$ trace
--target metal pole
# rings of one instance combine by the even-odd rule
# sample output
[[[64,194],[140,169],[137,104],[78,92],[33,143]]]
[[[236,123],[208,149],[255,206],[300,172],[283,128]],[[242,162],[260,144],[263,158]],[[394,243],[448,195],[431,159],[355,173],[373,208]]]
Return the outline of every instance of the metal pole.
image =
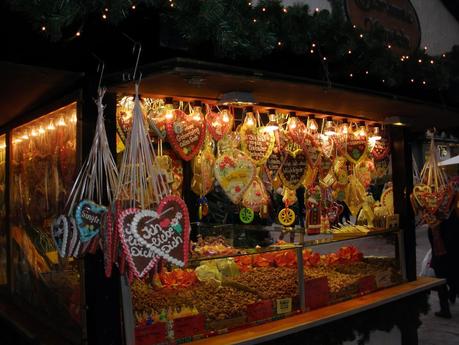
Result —
[[[305,303],[305,294],[304,275],[303,254],[303,246],[301,245],[296,247],[297,260],[298,280],[298,286],[300,301],[300,305],[301,311],[303,311],[304,312],[306,308]]]

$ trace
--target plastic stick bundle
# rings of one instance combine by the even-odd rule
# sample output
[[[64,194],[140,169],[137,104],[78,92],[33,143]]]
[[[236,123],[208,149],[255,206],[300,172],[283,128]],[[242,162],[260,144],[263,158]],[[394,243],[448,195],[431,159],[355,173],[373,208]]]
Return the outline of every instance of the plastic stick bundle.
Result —
[[[108,204],[113,203],[115,191],[118,183],[118,171],[108,143],[104,121],[104,106],[102,102],[105,93],[104,89],[99,88],[97,103],[98,115],[95,133],[89,154],[80,171],[70,192],[65,208],[65,214],[58,217],[54,223],[52,229],[53,239],[61,257],[72,256],[77,257],[96,249],[103,220],[106,214],[107,208],[102,205],[105,200]]]
[[[421,171],[420,176],[420,181],[431,188],[433,192],[438,192],[442,190],[447,184],[447,178],[443,170],[438,166],[438,162],[435,147],[434,139],[433,135],[430,144],[429,154],[427,159]]]
[[[158,205],[161,199],[169,194],[169,190],[160,172],[156,159],[156,155],[147,131],[145,127],[144,118],[141,107],[138,92],[138,84],[135,85],[135,96],[131,131],[128,137],[120,169],[120,175],[115,199],[121,201],[122,208],[134,208],[147,209]]]

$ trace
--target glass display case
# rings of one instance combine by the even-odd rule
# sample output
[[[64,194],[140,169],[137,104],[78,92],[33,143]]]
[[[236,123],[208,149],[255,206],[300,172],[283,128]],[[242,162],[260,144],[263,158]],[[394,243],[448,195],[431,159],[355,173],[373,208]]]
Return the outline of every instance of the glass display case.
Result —
[[[303,244],[280,241],[271,245],[254,247],[234,246],[234,238],[221,235],[231,233],[245,238],[249,232],[265,233],[259,244],[264,244],[267,238],[274,239],[279,237],[281,229],[259,228],[249,228],[241,229],[236,226],[216,227],[203,227],[201,232],[198,225],[198,240],[192,244],[192,258],[185,269],[164,266],[150,279],[134,282],[132,288],[134,312],[136,323],[136,344],[154,344],[166,342],[184,342],[216,335],[305,312],[356,297],[403,282],[398,253],[398,230],[393,230],[354,239],[340,240],[333,239],[332,235],[323,235],[321,239],[305,240]],[[219,232],[217,236],[207,235]]]
[[[81,303],[79,262],[71,259],[61,259],[58,255],[51,236],[51,226],[53,219],[63,210],[66,199],[75,178],[77,159],[77,104],[73,103],[12,130],[11,137],[12,144],[10,172],[10,221],[12,279],[11,288],[18,301],[29,309],[40,313],[40,319],[52,324],[59,324],[60,332],[65,333],[68,338],[79,341],[81,321]]]

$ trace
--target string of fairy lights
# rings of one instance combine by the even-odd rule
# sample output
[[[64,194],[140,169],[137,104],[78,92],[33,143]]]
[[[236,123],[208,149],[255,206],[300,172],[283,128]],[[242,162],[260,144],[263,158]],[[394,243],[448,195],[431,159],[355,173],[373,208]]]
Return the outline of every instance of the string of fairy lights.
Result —
[[[320,42],[309,36],[310,42],[309,49],[305,50],[305,55],[316,56],[320,61],[327,80],[330,84],[327,63],[329,63],[331,57],[322,53],[320,47]],[[253,11],[253,16],[252,21],[255,26],[260,22],[260,15],[272,14],[273,9],[265,7],[255,7],[252,1],[248,1],[247,4]],[[352,80],[358,77],[363,78],[368,78],[373,74],[367,67],[360,69],[355,67],[350,69],[347,75],[348,80]],[[441,59],[445,59],[447,56],[444,52],[441,56],[437,57],[426,56],[425,58],[417,58],[418,65],[425,65],[423,64],[433,65],[439,63]],[[430,82],[425,78],[419,78],[408,75],[405,80],[408,84],[420,86],[427,86]],[[110,7],[104,7],[100,15],[101,21],[105,22],[109,22],[110,11]],[[353,24],[353,28],[358,38],[365,41],[366,37],[366,33]],[[402,54],[400,57],[400,62],[405,63],[413,59],[413,56]],[[175,0],[166,0],[167,6],[172,10],[177,8]],[[392,44],[388,43],[383,47],[394,54],[396,54]],[[74,38],[82,37],[83,31],[80,27],[74,34]],[[280,14],[289,14],[289,8],[280,6]],[[311,10],[312,15],[319,15],[322,10],[317,7]],[[282,50],[284,43],[280,38],[277,42],[277,48]],[[137,11],[137,6],[135,2],[131,2],[130,11]],[[354,52],[350,46],[347,50],[347,55],[351,56]],[[42,32],[47,32],[47,27],[44,23],[41,28]],[[386,79],[381,77],[380,81],[382,84],[386,83]],[[428,47],[424,46],[423,52],[427,54]],[[374,77],[378,75],[376,73]]]

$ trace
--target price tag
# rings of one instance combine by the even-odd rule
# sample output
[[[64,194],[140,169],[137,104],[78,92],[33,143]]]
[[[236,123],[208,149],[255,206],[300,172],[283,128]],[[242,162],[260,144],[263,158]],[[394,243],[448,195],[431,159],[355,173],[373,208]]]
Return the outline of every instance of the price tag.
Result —
[[[143,326],[137,326],[135,329],[135,337],[136,345],[150,345],[165,342],[166,340],[166,336],[167,332],[166,327],[166,323],[162,322],[158,322],[151,325]]]
[[[285,298],[281,299],[277,299],[276,301],[277,307],[277,314],[281,314],[290,313],[292,310],[292,299],[290,298]]]
[[[173,327],[175,339],[179,339],[189,337],[196,335],[205,333],[205,320],[204,316],[200,315],[194,315],[196,316],[191,316],[180,318],[175,319]]]
[[[367,276],[360,279],[358,283],[359,289],[359,293],[362,294],[366,294],[370,292],[375,291],[377,287],[376,284],[376,280],[374,276],[372,275],[368,276]]]
[[[253,322],[259,320],[264,320],[272,318],[273,314],[273,308],[272,301],[270,300],[265,300],[267,301],[262,301],[251,304],[247,306],[247,310],[248,322]]]
[[[321,277],[315,279],[305,280],[305,306],[311,310],[319,308],[325,306],[329,304],[330,296],[330,292],[328,282],[328,277]]]

